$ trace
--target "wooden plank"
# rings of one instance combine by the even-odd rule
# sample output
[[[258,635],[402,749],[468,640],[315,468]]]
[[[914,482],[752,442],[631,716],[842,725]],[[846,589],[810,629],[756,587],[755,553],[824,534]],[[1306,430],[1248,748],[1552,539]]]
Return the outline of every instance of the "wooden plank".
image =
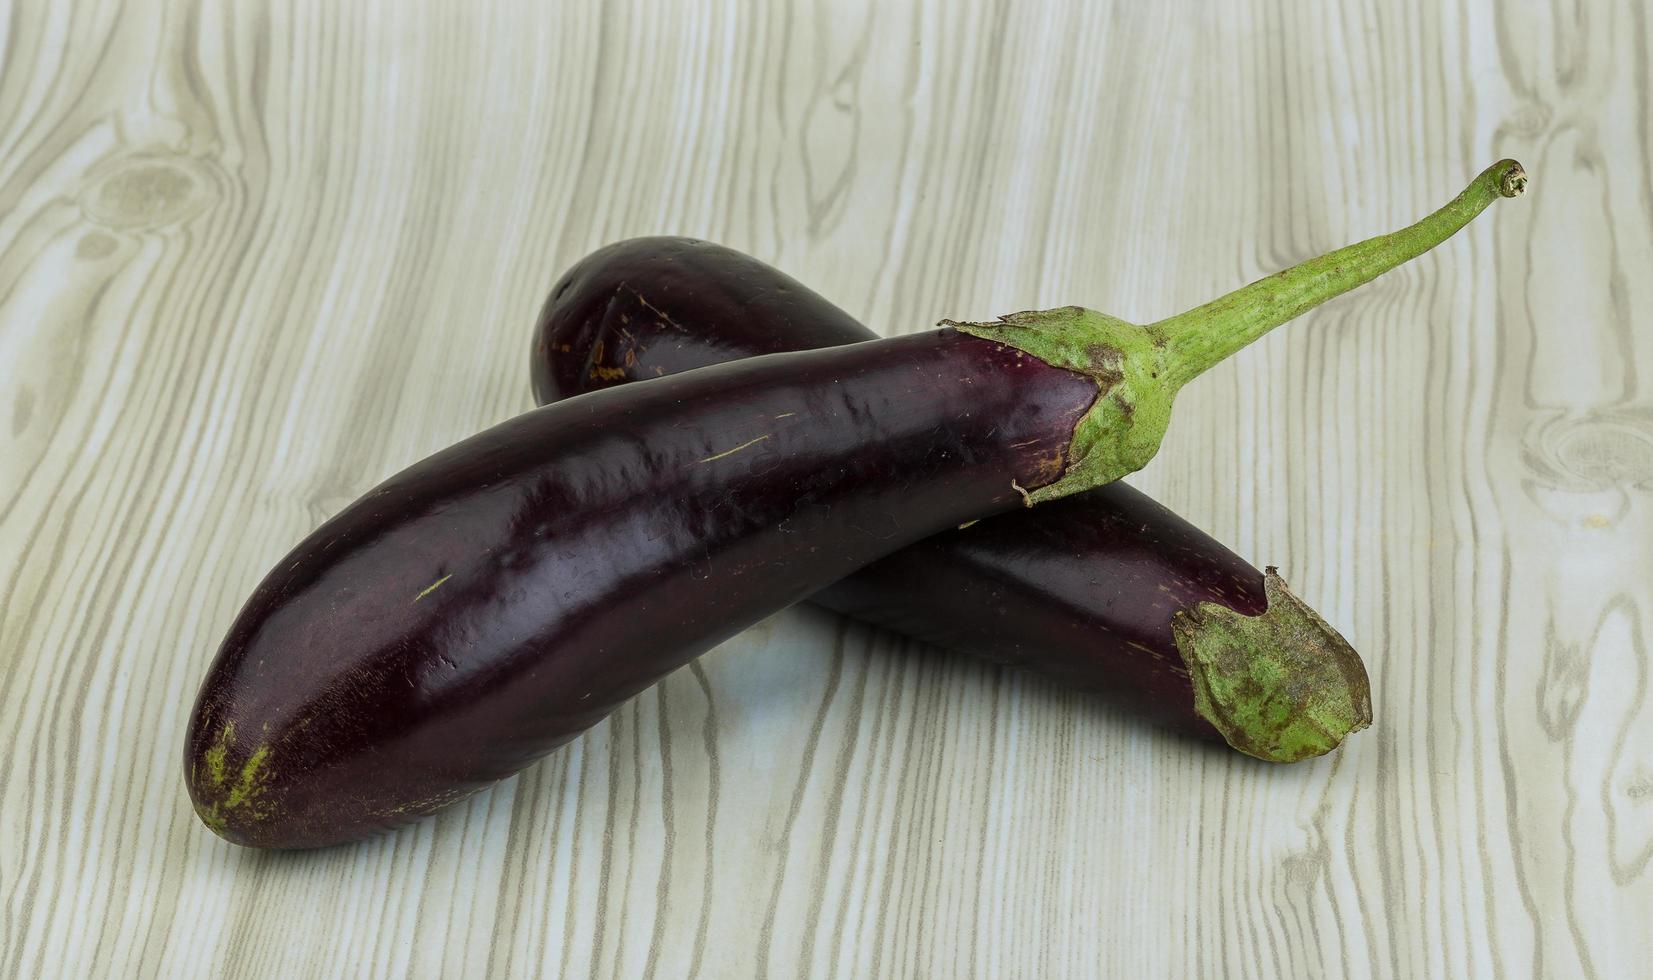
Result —
[[[1633,976],[1653,957],[1653,715],[1648,651],[1653,618],[1653,336],[1653,119],[1649,14],[1635,1],[1517,10],[1478,0],[1434,11],[1266,4],[744,2],[216,4],[19,1],[0,17],[0,908],[0,976],[1350,976]],[[801,608],[779,614],[668,680],[526,775],[393,837],[327,852],[263,855],[226,846],[196,823],[180,786],[181,731],[205,662],[250,587],[297,537],[396,468],[527,407],[527,329],[555,273],[597,244],[646,232],[706,236],[779,264],[886,333],[1070,301],[1154,319],[1317,252],[1410,221],[1503,154],[1528,164],[1534,191],[1409,268],[1332,303],[1221,367],[1184,394],[1162,457],[1135,480],[1258,563],[1272,562],[1365,652],[1376,684],[1377,723],[1329,760],[1277,769],[1163,736],[1060,689]]]

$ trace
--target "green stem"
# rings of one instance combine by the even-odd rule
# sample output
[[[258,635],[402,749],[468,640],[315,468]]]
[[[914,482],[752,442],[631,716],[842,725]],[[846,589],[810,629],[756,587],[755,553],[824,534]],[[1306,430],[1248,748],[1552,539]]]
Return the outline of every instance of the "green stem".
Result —
[[[1459,230],[1498,197],[1515,197],[1524,191],[1527,177],[1518,163],[1506,159],[1486,170],[1450,204],[1410,227],[1317,257],[1180,315],[1143,327],[1082,307],[1068,307],[1011,314],[992,322],[941,322],[960,332],[1010,346],[1051,364],[1089,376],[1097,382],[1098,398],[1075,428],[1067,450],[1067,464],[1059,479],[1023,492],[1029,506],[1093,488],[1141,469],[1156,453],[1167,428],[1174,397],[1182,385],[1278,325],[1429,250]]]
[[[1174,389],[1186,383],[1279,325],[1426,252],[1455,234],[1497,198],[1520,196],[1528,178],[1519,163],[1506,158],[1485,170],[1451,202],[1411,226],[1330,252],[1240,288],[1206,304],[1148,326],[1166,340],[1164,380]]]

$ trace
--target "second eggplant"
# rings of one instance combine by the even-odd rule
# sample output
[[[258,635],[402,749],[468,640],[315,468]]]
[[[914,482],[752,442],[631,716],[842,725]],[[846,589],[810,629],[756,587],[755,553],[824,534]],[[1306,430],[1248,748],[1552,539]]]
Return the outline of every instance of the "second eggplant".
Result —
[[[1324,754],[1371,720],[1369,684],[1363,665],[1351,646],[1293,593],[1273,570],[1262,572],[1173,511],[1121,481],[925,539],[817,593],[812,600],[838,612],[941,646],[1036,672],[1170,728],[1216,740],[1263,760],[1287,762]],[[575,264],[555,285],[536,326],[531,368],[538,403],[753,356],[852,344],[878,336],[844,311],[786,274],[739,251],[692,239],[654,236],[603,247]],[[1205,689],[1205,683],[1244,684],[1258,673],[1288,671],[1335,674],[1352,695],[1359,722],[1317,718],[1312,708]],[[1268,726],[1230,716],[1235,708],[1276,711],[1280,720]],[[1191,662],[1224,659],[1223,670],[1190,672]],[[1248,732],[1284,730],[1284,738],[1260,745]],[[1213,620],[1232,629],[1200,629]]]

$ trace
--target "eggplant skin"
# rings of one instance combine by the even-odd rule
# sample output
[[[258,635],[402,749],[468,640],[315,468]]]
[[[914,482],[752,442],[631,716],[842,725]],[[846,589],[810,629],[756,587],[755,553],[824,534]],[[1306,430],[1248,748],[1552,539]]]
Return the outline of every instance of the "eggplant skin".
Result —
[[[877,334],[803,284],[755,258],[722,246],[688,238],[649,237],[626,240],[598,249],[567,270],[552,287],[535,329],[530,378],[537,403],[543,405],[578,394],[768,354],[824,349],[879,338]]]
[[[312,847],[359,839],[439,808],[524,767],[602,719],[620,704],[725,638],[891,552],[958,523],[1022,505],[1018,489],[1046,485],[1061,474],[1075,424],[1097,398],[1095,381],[992,342],[943,329],[886,340],[733,362],[532,410],[416,463],[372,490],[308,536],[266,576],[233,622],[201,688],[186,738],[185,779],[198,815],[223,838],[254,847]]]
[[[1250,617],[1268,610],[1264,573],[1188,521],[1121,481],[997,517],[918,542],[815,594],[815,603],[931,643],[1046,675],[1065,686],[1111,700],[1123,711],[1201,738],[1223,739],[1216,727],[1196,710],[1193,682],[1171,628],[1177,616],[1210,602]],[[690,238],[652,237],[623,241],[597,250],[571,267],[554,285],[535,329],[531,368],[532,387],[541,404],[746,357],[859,343],[877,335],[843,310],[781,271],[738,251]]]

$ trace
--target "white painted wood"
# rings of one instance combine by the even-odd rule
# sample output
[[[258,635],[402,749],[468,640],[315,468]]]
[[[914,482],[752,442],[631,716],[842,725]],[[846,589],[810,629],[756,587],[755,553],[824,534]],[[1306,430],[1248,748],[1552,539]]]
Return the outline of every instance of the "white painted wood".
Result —
[[[1635,976],[1653,959],[1653,717],[1649,657],[1653,610],[1653,119],[1649,14],[1642,3],[1387,5],[822,0],[818,2],[205,4],[8,0],[0,20],[0,976],[1151,977]],[[259,854],[224,845],[195,822],[181,788],[182,727],[207,658],[252,584],[298,536],[394,469],[528,406],[528,327],[555,273],[595,245],[638,233],[714,238],[780,265],[885,332],[1069,301],[1148,320],[1296,260],[1411,220],[1504,154],[1527,163],[1533,188],[1430,256],[1272,336],[1186,391],[1161,458],[1136,481],[1259,563],[1272,562],[1364,651],[1376,682],[1377,723],[1331,759],[1279,769],[1165,737],[1046,684],[796,608],[729,642],[523,777],[393,838],[319,853]]]

